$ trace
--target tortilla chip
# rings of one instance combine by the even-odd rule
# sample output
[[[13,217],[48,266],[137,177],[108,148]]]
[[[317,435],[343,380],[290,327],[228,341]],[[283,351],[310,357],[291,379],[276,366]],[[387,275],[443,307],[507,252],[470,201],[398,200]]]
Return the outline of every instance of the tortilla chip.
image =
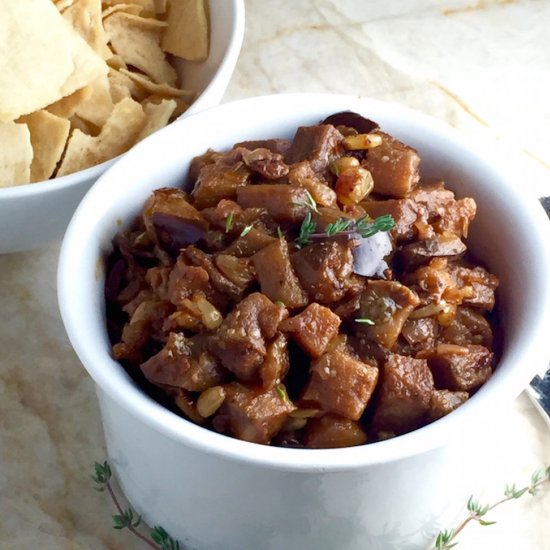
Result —
[[[119,71],[111,70],[109,74],[110,89],[113,102],[117,104],[121,97],[131,97],[138,102],[142,102],[147,96],[147,92],[140,87],[131,79],[127,75],[123,74]]]
[[[185,97],[192,101],[196,95],[195,93],[181,88],[177,88],[164,83],[160,84],[155,83],[146,76],[139,73],[133,72],[126,69],[120,69],[120,73],[125,75],[140,86],[149,93],[165,97]]]
[[[76,91],[72,94],[46,107],[49,112],[57,116],[64,118],[70,118],[81,104],[88,100],[92,94],[92,89],[89,85]]]
[[[0,143],[3,145],[0,148],[0,188],[24,184],[30,183],[30,168],[33,157],[33,153],[29,130],[26,124],[17,124],[13,122],[8,122],[0,125]]]
[[[102,74],[107,74],[108,66],[64,20],[52,2],[41,0],[0,0],[0,51],[4,53],[0,57],[0,121],[14,120],[25,114],[41,109],[85,86]]]
[[[122,78],[126,78],[117,71],[112,71],[109,75],[110,92],[113,103],[115,104],[119,102],[125,98],[133,98],[129,87],[126,81]]]
[[[151,103],[144,105],[144,111],[147,118],[144,126],[137,138],[136,143],[140,141],[151,134],[167,125],[171,117],[177,106],[175,101],[170,99],[164,99],[158,104]]]
[[[103,75],[92,82],[89,87],[92,91],[91,95],[86,102],[80,103],[77,107],[74,113],[75,114],[97,126],[103,126],[113,110],[114,106],[110,91],[110,83],[107,75]]]
[[[77,0],[63,12],[63,17],[93,49],[101,58],[106,59],[112,55],[107,45],[107,41],[102,22],[102,7],[101,0]]]
[[[135,142],[137,137],[145,125],[146,116],[140,104],[129,98],[126,98],[116,104],[109,118],[97,137],[93,137],[85,134],[79,130],[75,130],[69,140],[66,151],[56,176],[61,176],[99,164],[126,152]]]
[[[35,182],[46,180],[52,176],[65,148],[71,125],[68,120],[54,115],[47,111],[43,110],[25,116],[18,120],[28,125],[31,142],[34,153],[31,166],[30,181]]]
[[[75,0],[54,0],[55,5],[59,12],[63,14],[63,11],[73,4]]]
[[[154,0],[155,2],[155,8],[156,14],[162,14],[166,13],[167,9],[167,0]]]
[[[208,23],[206,8],[204,0],[171,0],[168,5],[167,20],[168,25],[163,34],[161,42],[161,46],[164,51],[187,60],[200,61],[207,59],[209,46]]]
[[[116,54],[112,54],[110,58],[106,60],[108,65],[109,65],[110,69],[120,70],[122,68],[126,69],[128,68],[122,57]]]
[[[81,132],[90,136],[96,136],[100,133],[100,128],[85,120],[76,115],[74,115],[69,119],[71,127],[73,131],[77,129],[81,131]]]
[[[142,7],[136,4],[121,3],[119,4],[115,4],[108,8],[104,10],[102,14],[102,18],[105,19],[114,13],[119,12],[123,12],[134,15],[140,15],[142,11]]]
[[[159,44],[161,31],[165,23],[153,19],[149,19],[121,12],[116,12],[104,20],[105,30],[112,48],[114,52],[121,56],[127,64],[135,67],[145,73],[158,83],[167,83],[171,85],[176,85],[177,75],[175,70],[168,62]]]
[[[131,5],[132,4],[139,6],[140,8],[141,15],[145,17],[154,17],[156,13],[156,9],[155,0],[104,0],[103,3],[104,7],[107,8],[121,4]]]

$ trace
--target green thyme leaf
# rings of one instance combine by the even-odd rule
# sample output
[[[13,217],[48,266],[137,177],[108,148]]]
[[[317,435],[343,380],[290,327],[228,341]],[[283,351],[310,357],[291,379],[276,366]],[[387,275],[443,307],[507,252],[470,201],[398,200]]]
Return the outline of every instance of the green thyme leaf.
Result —
[[[448,531],[441,531],[437,536],[434,542],[434,546],[435,550],[448,550],[456,545],[455,539],[460,532],[471,522],[476,522],[483,526],[490,526],[497,522],[481,519],[487,512],[508,501],[521,498],[526,493],[536,495],[539,489],[544,485],[550,483],[550,467],[546,467],[545,471],[539,470],[532,473],[530,485],[518,489],[515,484],[505,484],[504,494],[505,498],[499,500],[491,505],[481,505],[472,495],[468,500],[467,505],[467,509],[469,513],[455,528]]]
[[[230,212],[227,217],[225,223],[225,233],[228,233],[231,228],[233,221],[233,212]]]
[[[99,491],[108,488],[108,492],[114,504],[121,513],[112,515],[113,528],[118,530],[127,529],[137,537],[146,542],[152,548],[159,550],[180,550],[180,546],[179,542],[171,537],[162,527],[157,526],[150,530],[150,540],[148,539],[136,529],[142,522],[141,516],[136,514],[130,506],[124,510],[110,483],[112,473],[109,465],[106,461],[102,463],[94,462],[94,475],[90,476],[99,487]]]
[[[385,232],[395,228],[395,221],[390,214],[377,217],[374,221],[369,221],[368,215],[358,220],[355,224],[355,229],[363,238],[367,238],[379,232]]]
[[[168,533],[160,526],[155,526],[151,531],[151,537],[153,541],[159,544],[160,544],[168,539],[169,537]]]
[[[350,219],[340,218],[334,222],[327,225],[325,229],[326,236],[332,236],[338,233],[348,230],[354,222]]]
[[[368,318],[355,318],[354,321],[361,324],[366,324],[372,326],[374,326],[375,325],[374,321]]]
[[[277,393],[279,397],[283,402],[288,403],[290,402],[285,386],[282,384],[278,384],[275,388]]]
[[[277,232],[279,239],[283,238],[284,236],[280,226],[277,227]]]
[[[358,233],[362,238],[367,238],[379,232],[385,232],[395,227],[395,221],[391,215],[384,215],[372,220],[367,215],[355,221],[351,219],[340,218],[326,226],[325,231],[326,236],[330,237],[340,233]]]
[[[534,472],[531,477],[531,484],[534,485],[541,481],[543,474],[542,470],[538,470]]]
[[[451,543],[454,536],[454,530],[451,529],[450,531],[445,530],[440,532],[437,536],[436,540],[435,545],[436,550],[447,550],[455,546],[458,543]]]
[[[299,237],[295,241],[296,245],[300,247],[305,246],[311,242],[310,236],[315,233],[316,227],[316,222],[312,221],[311,211],[307,213],[301,225]]]
[[[112,516],[113,524],[113,528],[116,529],[122,529],[126,527],[127,526],[123,515],[114,515]]]
[[[506,497],[516,499],[520,498],[523,494],[528,491],[529,487],[525,487],[521,489],[517,489],[515,483],[510,486],[506,485],[504,493]]]
[[[318,213],[317,204],[316,202],[309,191],[307,189],[305,190],[309,207],[314,211]]]
[[[284,301],[278,300],[274,302],[276,306],[277,305],[281,307],[286,307],[285,303],[283,302]]]
[[[311,209],[312,210],[317,213],[318,213],[317,203],[316,202],[309,191],[306,189],[302,189],[305,191],[306,195],[306,199],[305,201],[293,202],[292,204],[296,206],[304,206]]]
[[[156,543],[160,545],[162,550],[180,550],[179,542],[174,540],[166,531],[166,530],[159,526],[155,526],[150,533],[151,539]]]
[[[133,509],[129,508],[118,514],[112,516],[113,524],[114,529],[122,529],[130,527],[137,527],[141,522],[141,516],[134,517]]]
[[[249,233],[253,227],[253,225],[247,225],[242,231],[240,235],[240,237],[243,237]]]
[[[92,480],[98,485],[94,488],[99,491],[103,491],[106,485],[112,477],[112,473],[109,465],[106,461],[102,464],[97,462],[94,463],[94,475],[91,476]]]

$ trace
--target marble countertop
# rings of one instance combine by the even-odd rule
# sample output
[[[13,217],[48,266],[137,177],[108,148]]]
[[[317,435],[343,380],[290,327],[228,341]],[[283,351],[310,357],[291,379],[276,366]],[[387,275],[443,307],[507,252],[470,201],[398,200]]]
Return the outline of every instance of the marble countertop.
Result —
[[[293,91],[314,91],[348,93],[396,101],[443,119],[473,137],[491,141],[526,192],[539,196],[550,195],[550,53],[547,42],[550,2],[543,0],[407,0],[319,0],[246,0],[247,20],[243,49],[225,101],[254,95]],[[55,275],[59,243],[36,251],[0,256],[0,303],[3,311],[0,329],[0,547],[12,550],[139,549],[147,547],[128,532],[112,530],[110,516],[115,510],[105,494],[93,491],[90,478],[93,462],[106,459],[99,414],[92,382],[79,363],[65,335],[56,304]],[[487,502],[500,498],[505,482],[527,482],[533,469],[550,464],[550,432],[524,394],[504,411],[497,425],[492,426],[492,453],[497,457],[478,496]],[[490,527],[470,526],[461,534],[459,548],[472,549],[482,548],[550,550],[550,490],[501,506],[490,515],[498,523]]]

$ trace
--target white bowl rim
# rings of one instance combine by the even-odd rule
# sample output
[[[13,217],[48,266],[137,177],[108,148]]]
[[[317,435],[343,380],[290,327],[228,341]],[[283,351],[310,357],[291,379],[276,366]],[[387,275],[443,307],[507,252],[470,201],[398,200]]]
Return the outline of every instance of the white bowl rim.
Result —
[[[82,181],[95,180],[104,172],[127,153],[122,154],[97,165],[63,176],[47,180],[8,187],[0,187],[0,199],[15,199],[35,194],[50,193],[67,188]],[[232,31],[227,49],[213,79],[209,82],[207,86],[185,112],[171,123],[172,124],[199,111],[202,107],[202,98],[207,97],[219,79],[225,78],[226,71],[235,66],[240,50],[244,35],[244,25],[245,11],[244,0],[227,0],[233,4],[235,17],[232,23]]]
[[[75,277],[71,267],[71,258],[82,244],[82,234],[79,230],[79,220],[87,209],[92,197],[102,195],[102,188],[108,188],[111,173],[115,174],[136,157],[146,152],[149,141],[162,139],[166,135],[185,131],[185,120],[158,132],[137,145],[112,168],[100,177],[79,206],[70,224],[61,248],[58,276],[58,293],[60,310],[70,340],[79,358],[100,389],[132,415],[138,418],[151,428],[186,446],[233,461],[276,470],[312,472],[343,471],[396,461],[428,451],[460,438],[464,430],[475,422],[479,402],[483,399],[496,408],[500,402],[508,403],[520,393],[534,374],[534,370],[515,368],[497,385],[489,382],[477,392],[475,396],[451,414],[420,429],[390,440],[355,447],[316,450],[273,447],[246,442],[205,429],[172,413],[141,391],[126,375],[127,381],[117,386],[112,381],[113,368],[123,371],[122,367],[109,356],[99,359],[95,348],[75,327],[80,313],[71,308],[71,279]],[[190,116],[186,121],[197,120],[211,112],[222,113],[233,110],[246,111],[246,107],[255,103],[284,106],[285,102],[294,100],[318,102],[325,99],[332,108],[338,102],[347,108],[382,109],[390,108],[413,123],[425,125],[434,136],[441,135],[450,139],[456,147],[464,149],[477,158],[511,190],[520,207],[529,211],[530,215],[525,221],[542,252],[539,260],[540,272],[550,273],[550,251],[545,244],[545,230],[549,235],[550,223],[543,210],[534,197],[515,191],[508,175],[485,159],[491,157],[486,144],[462,136],[457,130],[438,120],[425,114],[394,103],[357,96],[337,94],[303,94],[299,93],[253,97],[219,105]],[[550,307],[543,309],[526,348],[526,356],[542,364],[541,353],[548,359],[549,344],[545,328],[550,325]],[[550,306],[550,287],[543,289],[542,301]],[[100,244],[92,236],[93,246]]]

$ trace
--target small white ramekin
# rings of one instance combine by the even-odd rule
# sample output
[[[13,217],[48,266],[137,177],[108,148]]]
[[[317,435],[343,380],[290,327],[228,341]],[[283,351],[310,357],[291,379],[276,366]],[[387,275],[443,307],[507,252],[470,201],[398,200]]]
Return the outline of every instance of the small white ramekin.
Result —
[[[8,188],[0,188],[0,253],[19,251],[37,248],[50,241],[61,238],[73,213],[81,199],[99,176],[118,159],[114,159],[78,172],[50,180]],[[239,55],[244,34],[244,0],[209,0],[210,8],[210,51],[208,59],[204,62],[181,62],[177,68],[183,76],[187,88],[198,92],[197,99],[182,116],[183,118],[219,103],[228,85]]]
[[[488,149],[468,141],[439,121],[396,105],[348,96],[298,94],[255,98],[222,105],[180,121],[143,141],[107,171],[84,198],[68,228],[61,252],[58,282],[59,302],[65,326],[76,353],[96,383],[110,461],[128,499],[150,524],[160,524],[191,549],[404,549],[425,547],[440,525],[447,526],[477,483],[489,454],[482,429],[487,430],[501,407],[508,406],[549,358],[550,294],[550,225],[540,205],[526,193],[521,182],[511,181]],[[443,178],[459,196],[474,196],[479,208],[469,241],[470,248],[501,280],[498,296],[504,348],[494,376],[467,403],[448,416],[424,428],[392,440],[347,449],[313,450],[278,448],[247,443],[208,431],[169,412],[138,389],[112,356],[105,327],[102,266],[114,234],[135,217],[153,188],[183,185],[190,160],[208,148],[224,149],[241,140],[292,136],[296,126],[317,123],[330,113],[351,109],[379,122],[384,130],[419,149],[422,175]]]

